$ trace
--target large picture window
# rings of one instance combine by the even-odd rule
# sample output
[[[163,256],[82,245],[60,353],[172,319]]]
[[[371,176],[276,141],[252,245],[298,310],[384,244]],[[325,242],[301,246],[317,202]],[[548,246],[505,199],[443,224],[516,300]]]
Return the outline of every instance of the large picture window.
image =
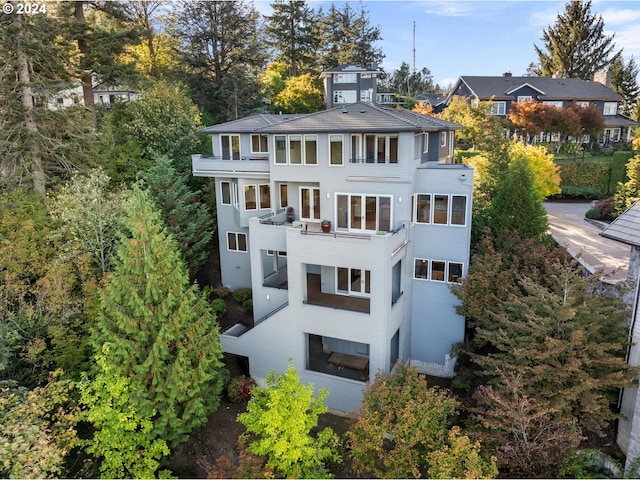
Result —
[[[463,264],[459,262],[450,262],[438,260],[432,260],[421,258],[414,258],[414,279],[436,282],[457,283],[461,283],[463,272]]]
[[[393,164],[398,162],[398,134],[386,135],[379,135],[369,134],[363,136],[364,156],[360,151],[361,140],[359,135],[352,135],[351,140],[351,155],[352,163],[359,163],[363,159],[365,163],[391,163]]]
[[[392,229],[391,217],[392,213],[391,210],[392,206],[391,197],[387,196],[352,194],[336,194],[336,215],[337,223],[336,228],[348,230],[374,232],[386,232]]]
[[[369,270],[346,268],[338,267],[336,270],[337,280],[336,278],[337,292],[342,294],[368,296],[370,293],[370,286],[371,282]]]
[[[466,220],[467,197],[463,195],[426,194],[415,194],[413,197],[411,217],[413,223],[421,223],[441,225],[466,226]]]

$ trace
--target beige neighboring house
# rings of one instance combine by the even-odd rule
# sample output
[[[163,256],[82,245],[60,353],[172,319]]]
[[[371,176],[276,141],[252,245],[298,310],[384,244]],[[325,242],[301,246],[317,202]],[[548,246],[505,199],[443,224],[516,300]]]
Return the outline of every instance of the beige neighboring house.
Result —
[[[627,355],[627,361],[631,366],[640,367],[640,326],[638,310],[640,283],[640,201],[637,201],[601,232],[601,236],[618,241],[630,246],[631,250],[629,260],[628,277],[634,287],[628,294],[626,299],[631,308],[631,315],[629,321],[629,332],[631,343]],[[625,470],[629,469],[632,462],[640,457],[640,398],[637,387],[623,389],[620,405],[620,412],[624,417],[619,420],[618,424],[617,443],[626,456]]]
[[[94,104],[108,109],[112,108],[113,104],[119,102],[128,102],[137,99],[137,92],[124,86],[111,84],[107,82],[94,83],[93,89],[94,99]],[[65,108],[75,104],[84,104],[82,85],[77,85],[72,87],[61,90],[51,97],[47,102],[48,108],[54,110]]]

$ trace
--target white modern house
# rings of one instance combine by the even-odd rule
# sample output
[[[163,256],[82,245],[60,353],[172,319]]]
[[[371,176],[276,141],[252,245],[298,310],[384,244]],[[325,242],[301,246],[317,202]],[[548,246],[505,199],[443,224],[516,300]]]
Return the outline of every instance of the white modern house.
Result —
[[[250,375],[260,383],[271,369],[285,371],[289,358],[298,368],[302,381],[331,391],[325,403],[335,410],[358,411],[366,382],[379,370],[390,371],[397,361],[405,361],[434,376],[453,376],[452,346],[464,339],[465,320],[454,311],[458,301],[449,288],[467,274],[471,225],[473,169],[454,162],[454,131],[462,127],[436,118],[366,102],[342,103],[317,113],[301,115],[257,115],[205,128],[212,141],[214,156],[194,155],[192,159],[193,175],[215,178],[222,283],[232,288],[252,287],[254,320],[252,325],[236,324],[221,333],[224,351],[248,358]],[[348,75],[333,79],[331,72],[323,76],[325,83],[360,81],[358,71],[350,67]],[[367,81],[372,72],[362,69]]]

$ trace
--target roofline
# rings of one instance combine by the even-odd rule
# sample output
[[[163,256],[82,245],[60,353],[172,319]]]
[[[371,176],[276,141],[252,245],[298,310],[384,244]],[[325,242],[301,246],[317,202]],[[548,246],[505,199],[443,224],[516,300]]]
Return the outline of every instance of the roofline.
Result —
[[[513,94],[511,93],[519,89],[527,86],[538,92],[543,95],[546,95],[543,91],[527,82],[526,82],[522,84],[521,84],[506,92],[504,92],[508,95],[509,95]]]

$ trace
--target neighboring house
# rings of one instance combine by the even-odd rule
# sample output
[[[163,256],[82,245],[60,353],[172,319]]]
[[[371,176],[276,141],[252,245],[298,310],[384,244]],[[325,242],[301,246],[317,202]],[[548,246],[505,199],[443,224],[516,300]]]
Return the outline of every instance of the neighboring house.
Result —
[[[640,320],[638,311],[640,287],[640,203],[639,200],[612,222],[601,232],[602,236],[616,240],[630,246],[631,250],[629,261],[628,276],[634,286],[628,295],[627,301],[631,308],[630,329],[629,339],[632,343],[628,350],[627,361],[631,366],[640,367]],[[618,422],[617,443],[626,456],[626,462],[625,469],[629,469],[631,463],[640,457],[640,399],[637,386],[624,389],[620,404],[620,412],[623,416]]]
[[[433,109],[433,113],[441,113],[446,106],[447,95],[444,95],[436,93],[422,93],[424,94],[419,94],[414,98],[418,101],[423,103],[427,105],[431,105]]]
[[[508,73],[501,76],[492,77],[480,76],[462,76],[456,81],[445,102],[449,104],[454,96],[468,97],[472,102],[493,101],[492,114],[500,117],[505,118],[514,102],[533,100],[560,108],[565,107],[574,102],[583,106],[595,105],[604,116],[605,128],[597,141],[606,145],[623,141],[630,141],[631,129],[640,124],[628,117],[618,113],[618,108],[622,100],[621,96],[610,88],[610,76],[604,72],[595,76],[594,82],[573,78],[515,77]],[[554,132],[543,132],[537,139],[543,142],[558,141]],[[590,139],[584,138],[582,143],[587,143]]]
[[[93,88],[94,104],[102,106],[108,109],[112,108],[113,104],[117,102],[127,102],[137,99],[137,95],[136,91],[117,85],[113,85],[106,82],[95,83]],[[82,85],[78,85],[67,88],[61,90],[47,100],[47,107],[50,109],[57,109],[66,108],[72,105],[85,103],[84,102]]]
[[[380,98],[378,97],[377,84],[377,77],[383,72],[377,69],[369,69],[353,65],[342,65],[323,72],[320,77],[323,82],[325,95],[325,105],[327,109],[333,108],[339,105],[359,102],[372,103],[370,102],[385,103],[391,103],[394,95],[387,92],[381,92]]]
[[[366,383],[380,370],[389,372],[397,361],[404,361],[437,376],[452,377],[455,360],[451,354],[452,346],[464,339],[465,319],[454,311],[458,301],[450,289],[468,272],[473,182],[473,169],[454,162],[454,132],[460,125],[405,110],[368,103],[351,103],[306,115],[258,115],[202,129],[211,136],[214,156],[193,155],[193,175],[215,178],[222,283],[233,289],[252,287],[254,319],[252,325],[235,324],[221,334],[224,351],[248,358],[250,375],[261,383],[271,369],[284,372],[289,358],[300,370],[301,381],[329,389],[328,406],[341,411],[358,411]],[[324,233],[321,220],[330,220],[329,233]]]

